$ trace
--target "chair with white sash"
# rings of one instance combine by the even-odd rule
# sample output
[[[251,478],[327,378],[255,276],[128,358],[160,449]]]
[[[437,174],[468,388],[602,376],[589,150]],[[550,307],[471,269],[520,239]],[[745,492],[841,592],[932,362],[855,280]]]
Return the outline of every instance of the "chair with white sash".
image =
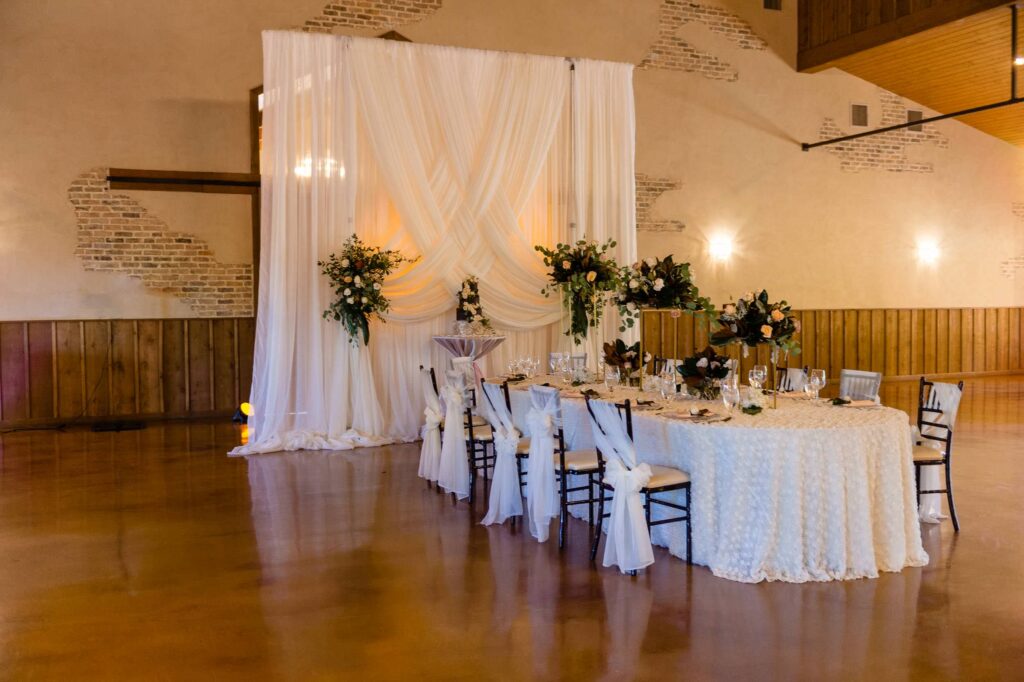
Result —
[[[692,563],[691,484],[690,474],[676,468],[638,463],[632,437],[632,418],[629,400],[619,404],[591,400],[587,398],[586,403],[598,452],[606,473],[600,485],[597,521],[591,549],[591,560],[595,561],[602,533],[603,518],[610,518],[603,566],[617,565],[621,572],[633,572],[654,562],[649,533],[650,526],[676,522],[686,522],[686,562]],[[652,520],[652,508],[654,504],[683,512],[681,516]],[[685,505],[654,498],[654,494],[685,490]],[[613,490],[612,509],[608,516],[604,512],[605,490]]]
[[[527,419],[530,429],[530,443],[527,458],[526,495],[531,534],[543,543],[548,538],[551,518],[559,517],[559,548],[564,547],[569,506],[588,504],[588,527],[593,525],[594,486],[600,479],[601,469],[596,450],[567,451],[561,419],[560,389],[547,386],[534,385],[529,387],[531,406]],[[570,487],[570,478],[587,477],[587,484]],[[569,501],[569,494],[587,491],[586,497]]]
[[[429,482],[437,482],[442,445],[441,434],[441,429],[444,417],[436,387],[436,381],[432,369],[428,370],[420,365],[421,384],[425,403],[424,418],[424,425],[421,432],[422,438],[421,451],[418,474]]]
[[[786,392],[803,391],[808,379],[808,367],[802,368],[797,367],[793,368],[778,368],[777,388],[779,392]]]
[[[458,370],[447,371],[447,382],[441,393],[445,407],[446,427],[443,433],[441,454],[437,484],[458,499],[468,498],[471,505],[475,500],[475,483],[478,471],[482,469],[486,481],[489,466],[493,461],[493,454],[489,453],[488,446],[493,445],[493,435],[490,425],[477,426],[471,412],[464,373]],[[455,429],[451,424],[460,424]]]
[[[913,458],[917,485],[918,506],[921,507],[921,496],[945,493],[955,533],[959,531],[959,524],[954,503],[951,476],[951,463],[953,428],[962,394],[963,381],[953,384],[930,382],[921,376],[919,387],[919,401]],[[922,489],[922,468],[943,466],[945,475],[945,488]],[[936,475],[934,483],[926,481],[928,485],[938,485]]]
[[[587,353],[570,354],[570,362],[572,370],[585,369],[587,364]]]
[[[523,510],[518,467],[517,453],[521,450],[529,447],[529,439],[523,438],[514,425],[507,397],[507,381],[500,384],[485,382],[481,385],[484,402],[487,406],[494,441],[495,461],[489,496],[488,512],[482,522],[483,525],[500,524],[510,517],[514,526],[516,516],[522,516]]]
[[[440,402],[441,394],[438,384],[435,371],[433,367],[427,368],[420,364],[420,370],[429,373],[429,381],[435,398]],[[472,420],[474,425],[481,426],[486,426],[488,422],[483,416],[475,415]],[[442,421],[440,425],[440,429],[443,433],[444,427],[444,411],[442,408]]]
[[[860,370],[842,369],[840,375],[839,396],[857,400],[879,400],[879,392],[882,380],[882,373]]]

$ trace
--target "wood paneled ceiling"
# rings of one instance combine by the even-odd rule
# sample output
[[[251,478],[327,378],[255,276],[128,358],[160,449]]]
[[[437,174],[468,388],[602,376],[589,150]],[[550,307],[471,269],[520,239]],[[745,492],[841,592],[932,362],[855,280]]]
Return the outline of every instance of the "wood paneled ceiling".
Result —
[[[834,66],[929,108],[943,114],[1010,99],[1011,94],[1011,68],[1012,63],[1011,36],[1012,11],[1008,5],[989,10],[822,64],[813,70]],[[958,118],[962,122],[1016,145],[1024,146],[1024,102]],[[1017,95],[1024,95],[1024,66],[1016,68],[1018,77]],[[1024,10],[1019,10],[1020,31],[1024,31]]]

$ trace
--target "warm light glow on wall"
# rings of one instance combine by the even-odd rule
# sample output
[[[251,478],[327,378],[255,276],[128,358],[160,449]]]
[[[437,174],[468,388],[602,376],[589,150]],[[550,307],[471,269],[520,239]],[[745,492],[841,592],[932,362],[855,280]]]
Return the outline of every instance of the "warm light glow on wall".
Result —
[[[346,174],[344,166],[339,164],[332,158],[329,157],[321,160],[318,164],[321,175],[328,178],[332,177],[335,171],[340,179],[344,179]],[[295,175],[301,177],[311,177],[313,173],[313,164],[311,156],[305,156],[294,168]]]
[[[918,240],[917,249],[917,258],[920,263],[926,265],[935,265],[941,257],[941,251],[938,242],[930,238],[922,238]]]
[[[729,260],[733,254],[734,246],[732,237],[724,234],[717,234],[710,238],[708,246],[708,252],[711,258],[716,261],[723,262]]]

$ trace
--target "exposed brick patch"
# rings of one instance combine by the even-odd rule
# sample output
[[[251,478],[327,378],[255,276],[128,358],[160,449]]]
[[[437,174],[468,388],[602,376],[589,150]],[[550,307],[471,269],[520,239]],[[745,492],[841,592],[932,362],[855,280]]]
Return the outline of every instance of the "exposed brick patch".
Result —
[[[736,15],[714,5],[686,0],[663,0],[659,12],[659,37],[639,65],[642,69],[662,69],[697,73],[711,79],[733,81],[738,80],[738,72],[733,66],[677,37],[680,26],[693,22],[703,24],[712,32],[723,36],[744,50],[766,50],[767,44],[755,34],[749,25]]]
[[[948,138],[938,132],[934,125],[926,124],[921,131],[914,131],[906,128],[891,132],[863,138],[826,147],[829,152],[839,157],[841,170],[848,172],[857,172],[861,170],[880,169],[895,172],[910,172],[927,173],[934,172],[932,163],[910,161],[906,150],[912,145],[930,143],[939,148],[948,148]],[[879,94],[882,115],[878,127],[882,127],[907,122],[907,106],[902,98],[890,92],[880,89]],[[823,140],[842,136],[849,133],[842,131],[833,118],[826,118],[819,132],[819,138]]]
[[[1024,256],[1015,256],[1001,262],[1000,266],[1002,274],[1009,279],[1014,279],[1018,270],[1024,270]],[[1014,216],[1018,217],[1018,230],[1024,231],[1024,202],[1014,202],[1011,206],[1011,210]]]
[[[207,243],[194,235],[171,230],[164,221],[149,213],[145,207],[126,195],[111,194],[106,168],[89,170],[74,180],[68,190],[68,197],[74,208],[78,227],[75,255],[82,261],[86,270],[117,273],[140,279],[147,288],[179,297],[201,317],[244,317],[252,315],[253,267],[249,264],[227,264],[217,261]]]
[[[682,231],[685,227],[683,222],[676,220],[659,221],[652,218],[654,203],[664,192],[681,188],[681,183],[672,179],[652,177],[641,173],[636,173],[636,221],[638,230],[669,232]]]
[[[320,15],[306,21],[302,30],[314,32],[329,32],[336,27],[382,30],[417,22],[433,14],[442,6],[443,0],[344,0],[340,2],[329,2],[323,9]]]

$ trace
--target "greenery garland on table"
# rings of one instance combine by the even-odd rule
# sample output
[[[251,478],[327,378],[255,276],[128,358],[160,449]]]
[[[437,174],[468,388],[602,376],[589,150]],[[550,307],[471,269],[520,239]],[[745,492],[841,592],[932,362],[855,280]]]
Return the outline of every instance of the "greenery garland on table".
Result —
[[[570,325],[565,334],[577,342],[584,340],[590,328],[596,328],[601,321],[606,295],[617,290],[620,280],[620,269],[613,257],[607,252],[616,246],[616,242],[610,239],[603,244],[582,240],[577,241],[574,245],[558,243],[553,250],[540,245],[534,248],[544,255],[544,264],[550,268],[549,283],[541,291],[546,297],[556,290],[561,292],[563,305],[570,313]]]
[[[725,378],[729,373],[729,358],[718,354],[710,344],[702,351],[692,356],[687,357],[676,369],[682,375],[684,382],[690,391],[701,398],[710,400],[717,399],[719,392],[719,388],[715,382]]]
[[[689,263],[675,263],[671,254],[663,258],[648,257],[622,270],[617,302],[621,318],[620,331],[634,327],[643,308],[668,309],[692,314],[698,313],[710,316],[716,311],[709,298],[700,296],[699,291],[693,281]]]
[[[710,340],[713,345],[722,346],[737,343],[750,347],[766,344],[782,350],[788,354],[798,354],[800,350],[798,342],[792,337],[799,331],[800,323],[791,313],[791,308],[786,301],[771,302],[765,289],[759,293],[749,292],[734,303],[727,303],[718,313],[717,320],[718,328],[712,334]]]
[[[480,324],[485,330],[491,330],[490,320],[484,315],[479,294],[479,280],[474,276],[468,276],[462,283],[459,294],[456,315],[456,320]]]
[[[323,313],[324,318],[343,322],[352,342],[357,343],[361,333],[364,345],[369,343],[369,319],[375,316],[383,322],[382,314],[390,309],[390,303],[383,293],[382,285],[386,277],[402,262],[413,262],[419,258],[409,258],[394,250],[383,250],[377,247],[365,245],[355,234],[345,241],[340,255],[330,254],[326,261],[317,261],[322,273],[327,276],[333,287],[336,298]]]

